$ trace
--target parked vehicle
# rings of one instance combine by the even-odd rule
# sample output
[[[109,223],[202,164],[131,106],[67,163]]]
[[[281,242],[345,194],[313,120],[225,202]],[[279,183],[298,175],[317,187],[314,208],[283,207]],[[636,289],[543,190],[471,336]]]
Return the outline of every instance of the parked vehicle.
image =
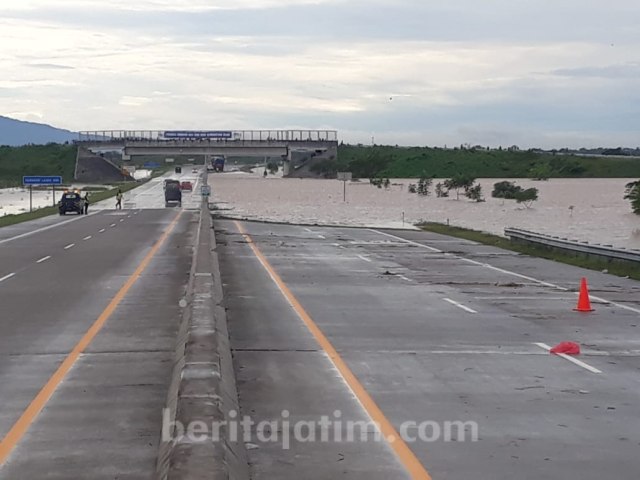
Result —
[[[74,212],[78,214],[84,214],[85,200],[81,196],[79,192],[64,192],[58,204],[59,214],[62,215],[66,215],[67,212]]]

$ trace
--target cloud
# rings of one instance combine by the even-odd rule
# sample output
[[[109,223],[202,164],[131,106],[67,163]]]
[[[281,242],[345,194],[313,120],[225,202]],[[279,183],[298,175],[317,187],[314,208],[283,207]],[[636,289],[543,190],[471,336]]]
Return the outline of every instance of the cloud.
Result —
[[[199,13],[208,11],[265,9],[285,6],[329,4],[339,3],[344,0],[236,0],[231,3],[226,0],[141,0],[134,2],[127,0],[111,0],[106,4],[93,0],[64,0],[64,6],[50,0],[23,0],[10,4],[2,5],[2,9],[9,12],[27,12],[34,13],[42,9],[54,7],[58,9],[79,10],[85,9],[104,8],[112,11],[137,12],[192,12]]]
[[[131,106],[136,107],[143,106],[151,102],[152,100],[146,97],[142,97],[124,96],[118,102],[119,105],[124,106]]]
[[[634,63],[619,64],[600,66],[589,66],[574,68],[569,68],[554,70],[553,74],[567,77],[596,78],[621,79],[621,78],[636,79],[640,78],[640,62],[632,62]]]
[[[91,0],[29,0],[0,5],[0,28],[4,34],[0,50],[0,69],[6,73],[0,81],[0,112],[40,111],[48,123],[74,130],[109,128],[339,128],[345,140],[365,138],[373,133],[391,143],[436,141],[482,143],[521,141],[526,137],[546,142],[610,136],[628,135],[628,143],[637,143],[637,135],[628,128],[640,121],[640,33],[635,23],[640,7],[634,1],[618,0],[615,9],[599,2],[498,0],[444,2],[428,0],[295,0],[185,1],[153,0],[100,2]]]
[[[42,69],[61,70],[72,70],[75,68],[74,67],[66,65],[57,64],[51,63],[28,63],[27,66],[29,67]]]

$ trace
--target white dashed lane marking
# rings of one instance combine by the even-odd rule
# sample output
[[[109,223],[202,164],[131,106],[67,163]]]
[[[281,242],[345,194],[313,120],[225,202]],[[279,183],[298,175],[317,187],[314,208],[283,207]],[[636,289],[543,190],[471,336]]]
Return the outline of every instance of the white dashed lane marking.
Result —
[[[567,292],[569,289],[555,284],[524,275],[508,270],[496,267],[487,263],[479,262],[471,259],[448,253],[444,253],[446,255],[468,263],[483,267],[502,273],[523,279],[558,290]],[[373,229],[368,230],[392,238],[403,241],[406,243],[421,247],[437,253],[442,253],[444,251],[426,245]],[[614,306],[629,311],[640,314],[640,309],[632,307],[592,295],[591,299]]]
[[[469,313],[476,313],[478,312],[458,302],[448,298],[443,298],[445,301]]]

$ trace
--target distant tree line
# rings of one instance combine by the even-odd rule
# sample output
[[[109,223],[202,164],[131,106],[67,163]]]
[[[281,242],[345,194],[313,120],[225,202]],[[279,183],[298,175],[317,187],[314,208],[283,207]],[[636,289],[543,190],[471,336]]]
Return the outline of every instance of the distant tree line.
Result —
[[[501,150],[462,146],[449,149],[429,147],[364,146],[340,145],[337,158],[318,161],[310,167],[312,171],[327,178],[335,178],[337,171],[350,171],[357,178],[420,178],[423,172],[429,172],[430,177],[443,178],[451,178],[462,172],[473,178],[530,178],[535,179],[588,177],[611,178],[640,177],[640,161],[629,158],[610,158],[577,156],[569,154],[540,153],[532,150],[521,151],[513,147]]]

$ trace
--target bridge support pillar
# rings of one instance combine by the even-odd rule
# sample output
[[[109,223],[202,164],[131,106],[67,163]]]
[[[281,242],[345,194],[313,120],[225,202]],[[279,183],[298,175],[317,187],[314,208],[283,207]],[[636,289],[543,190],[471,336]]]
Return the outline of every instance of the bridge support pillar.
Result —
[[[287,155],[283,157],[283,176],[285,177],[289,175],[291,170],[292,157],[292,153],[291,150],[288,150]]]

